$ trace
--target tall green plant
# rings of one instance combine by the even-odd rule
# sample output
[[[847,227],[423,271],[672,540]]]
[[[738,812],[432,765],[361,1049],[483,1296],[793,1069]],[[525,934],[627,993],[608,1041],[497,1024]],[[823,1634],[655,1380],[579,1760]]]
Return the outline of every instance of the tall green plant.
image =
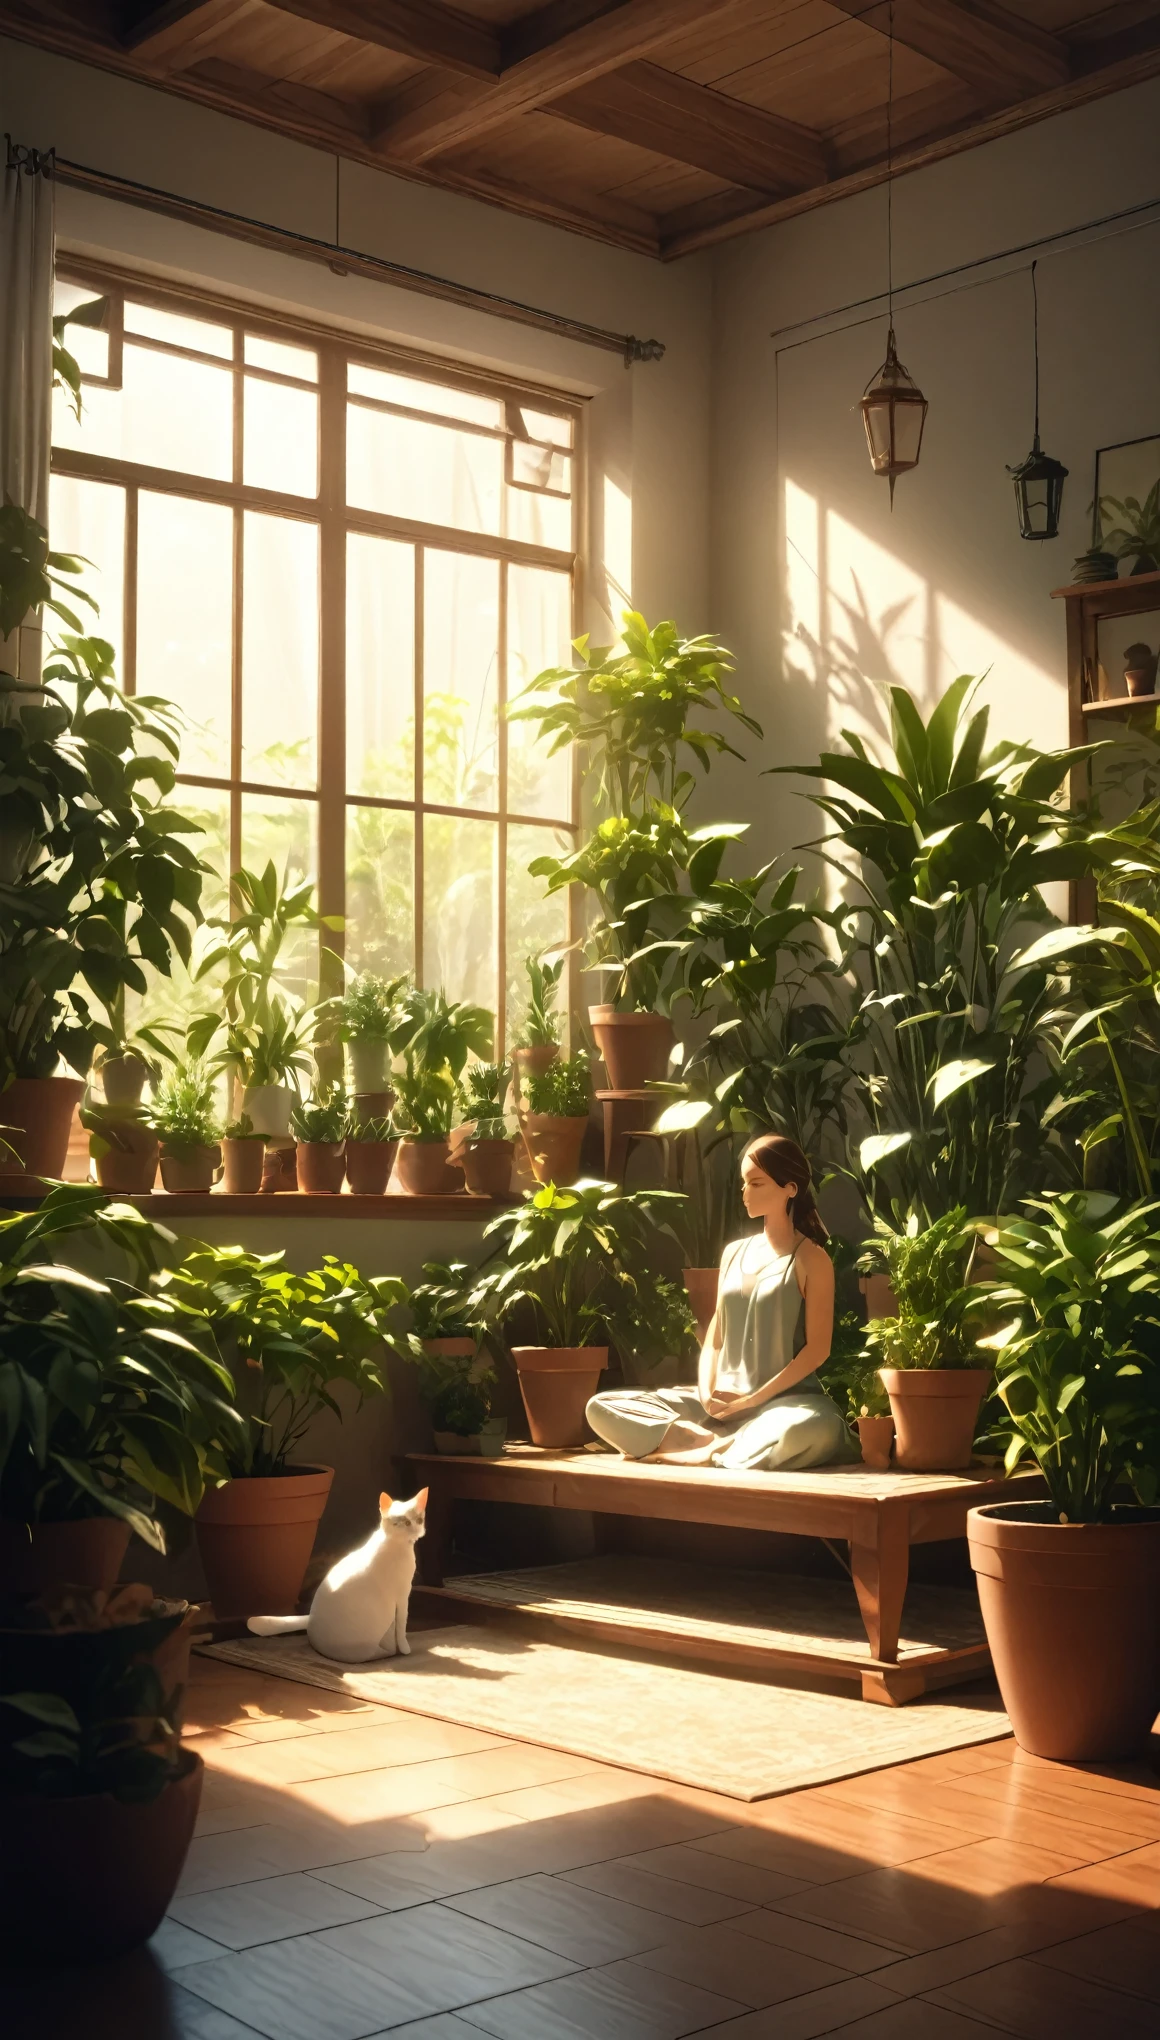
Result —
[[[312,929],[338,930],[342,919],[316,913],[313,881],[280,882],[272,859],[261,874],[243,868],[233,874],[231,885],[237,909],[230,921],[217,923],[216,938],[207,945],[194,976],[199,982],[224,969],[222,994],[226,1019],[225,1044],[215,1052],[215,1065],[229,1069],[245,1087],[298,1082],[311,1069],[310,1047],[317,1028],[316,1012],[277,981],[284,944],[291,932]],[[219,1016],[211,1012],[191,1030],[191,1053],[205,1054],[218,1031]]]
[[[451,1129],[459,1099],[459,1085],[470,1055],[487,1056],[492,1050],[494,1025],[492,1013],[471,1003],[449,1001],[442,989],[428,991],[412,986],[400,1001],[399,1020],[391,1043],[402,1060],[394,1079],[399,1102],[397,1125],[412,1138],[427,1141],[446,1139]]]
[[[527,1305],[546,1344],[558,1348],[579,1347],[609,1336],[609,1328],[626,1299],[651,1278],[659,1234],[670,1234],[667,1217],[677,1199],[673,1193],[655,1190],[623,1191],[610,1184],[589,1179],[563,1189],[549,1183],[527,1197],[524,1203],[491,1222],[484,1236],[496,1240],[495,1257],[481,1268],[469,1299],[469,1310],[486,1322],[503,1324],[518,1305]]]

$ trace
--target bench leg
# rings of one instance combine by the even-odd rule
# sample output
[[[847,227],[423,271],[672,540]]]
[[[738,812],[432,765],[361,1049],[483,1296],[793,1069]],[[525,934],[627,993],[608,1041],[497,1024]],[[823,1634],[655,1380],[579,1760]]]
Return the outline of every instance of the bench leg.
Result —
[[[451,1548],[452,1498],[438,1483],[430,1486],[425,1521],[425,1532],[417,1547],[417,1567],[420,1583],[425,1586],[442,1587],[444,1583],[445,1567]]]
[[[884,1509],[876,1517],[874,1542],[850,1542],[851,1571],[872,1657],[882,1663],[897,1663],[899,1631],[908,1578],[909,1542],[907,1516]]]

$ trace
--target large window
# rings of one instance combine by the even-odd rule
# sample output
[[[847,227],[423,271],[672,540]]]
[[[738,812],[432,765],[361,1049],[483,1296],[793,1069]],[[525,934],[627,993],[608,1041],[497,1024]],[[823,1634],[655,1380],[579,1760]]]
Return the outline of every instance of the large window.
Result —
[[[188,722],[179,780],[206,833],[203,852],[223,876],[240,863],[317,877],[321,912],[345,917],[345,936],[325,938],[354,969],[405,970],[497,1011],[500,1051],[523,1007],[524,956],[566,938],[566,906],[526,873],[533,856],[572,846],[576,811],[571,758],[546,756],[523,724],[504,721],[503,706],[545,665],[567,662],[572,620],[580,404],[205,298],[70,266],[58,278],[58,311],[101,293],[111,299],[107,330],[68,329],[84,377],[81,421],[56,394],[50,531],[55,548],[84,554],[124,687],[176,700]],[[302,982],[317,978],[317,957],[302,950],[295,965]]]

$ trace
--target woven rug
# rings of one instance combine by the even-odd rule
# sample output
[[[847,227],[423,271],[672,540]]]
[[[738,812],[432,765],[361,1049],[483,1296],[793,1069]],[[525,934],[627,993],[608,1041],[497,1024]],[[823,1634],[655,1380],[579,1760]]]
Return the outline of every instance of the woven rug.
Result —
[[[984,1688],[971,1688],[895,1708],[623,1654],[614,1650],[536,1640],[494,1626],[415,1630],[411,1656],[367,1668],[345,1668],[314,1653],[304,1635],[242,1639],[203,1647],[205,1655],[260,1672],[560,1750],[747,1802],[1005,1736],[1011,1729],[996,1696]]]

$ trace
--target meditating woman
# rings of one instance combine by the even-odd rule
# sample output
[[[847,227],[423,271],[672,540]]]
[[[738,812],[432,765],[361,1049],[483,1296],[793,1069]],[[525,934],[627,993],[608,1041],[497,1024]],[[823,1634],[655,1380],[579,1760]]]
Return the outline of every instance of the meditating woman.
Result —
[[[855,1456],[843,1418],[822,1387],[817,1372],[829,1356],[833,1330],[834,1274],[824,1243],[827,1235],[813,1196],[809,1161],[796,1143],[784,1136],[762,1135],[748,1144],[741,1161],[743,1199],[748,1216],[762,1220],[762,1231],[727,1245],[721,1261],[717,1307],[701,1351],[696,1388],[612,1391],[596,1395],[587,1406],[588,1422],[596,1435],[628,1457],[713,1465],[734,1470],[800,1470]]]

